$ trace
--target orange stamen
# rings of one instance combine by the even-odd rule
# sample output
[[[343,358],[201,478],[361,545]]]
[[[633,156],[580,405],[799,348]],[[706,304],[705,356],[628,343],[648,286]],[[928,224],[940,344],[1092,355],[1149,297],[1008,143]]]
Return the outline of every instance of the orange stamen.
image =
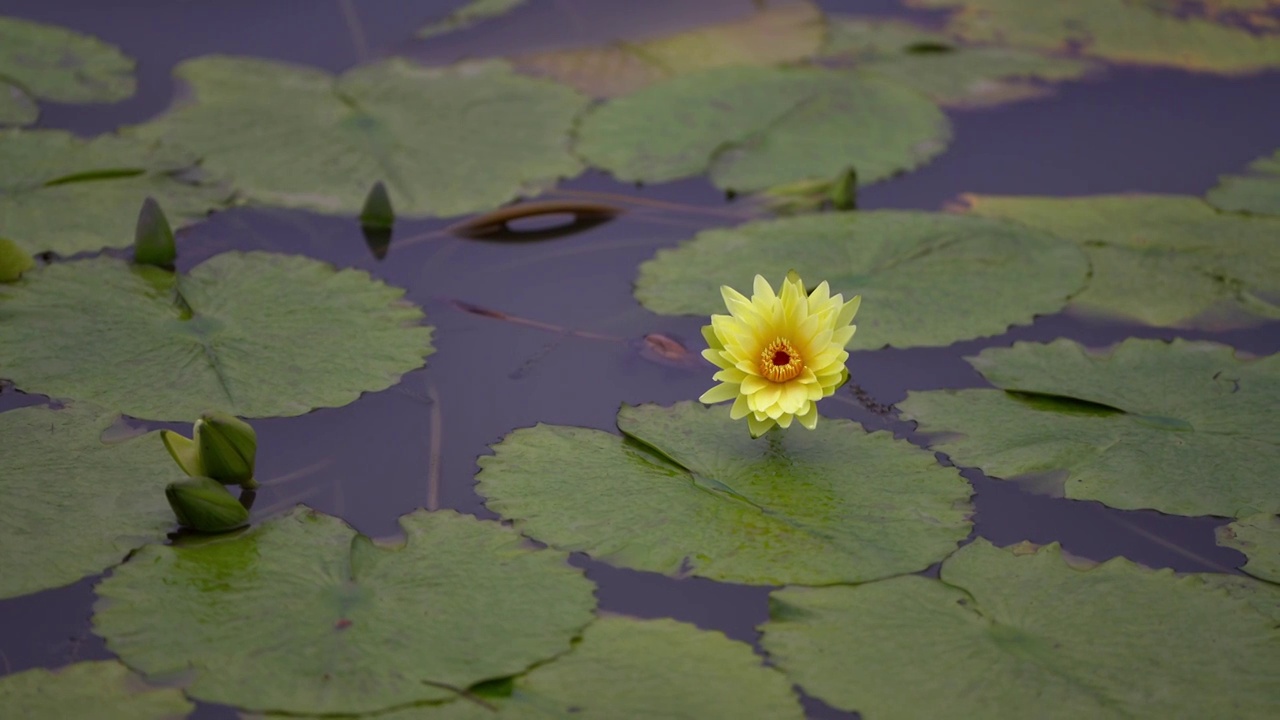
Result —
[[[779,337],[767,345],[761,352],[759,367],[761,374],[767,379],[773,382],[785,382],[798,376],[803,369],[804,365],[801,355],[789,341],[783,338]]]

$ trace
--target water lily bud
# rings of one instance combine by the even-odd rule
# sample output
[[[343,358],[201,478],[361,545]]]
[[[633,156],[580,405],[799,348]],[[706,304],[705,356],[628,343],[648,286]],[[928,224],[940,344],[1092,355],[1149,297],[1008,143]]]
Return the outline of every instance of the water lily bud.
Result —
[[[394,213],[388,192],[383,182],[378,181],[373,186],[367,196],[359,218],[362,225],[367,228],[390,228],[394,223]]]
[[[256,451],[256,434],[250,425],[244,421],[224,413],[209,412],[204,414],[195,424],[193,439],[197,447],[202,474],[224,484],[244,484],[248,486],[257,486],[253,480]]]
[[[184,527],[201,532],[213,533],[226,532],[248,524],[249,512],[221,483],[206,477],[195,477],[169,484],[165,489],[166,497],[179,523]]]
[[[856,170],[852,166],[843,172],[833,183],[829,192],[829,196],[834,208],[841,211],[852,210],[856,208],[858,183]]]
[[[14,242],[6,238],[0,237],[0,282],[12,282],[18,280],[24,272],[34,267],[34,262],[31,256]]]
[[[182,470],[189,476],[202,476],[206,475],[200,460],[198,449],[195,441],[170,430],[162,430],[161,435],[162,441],[170,454]]]
[[[134,262],[140,265],[149,265],[166,269],[172,269],[176,259],[176,246],[173,231],[162,209],[152,197],[146,197],[138,217],[135,231]]]

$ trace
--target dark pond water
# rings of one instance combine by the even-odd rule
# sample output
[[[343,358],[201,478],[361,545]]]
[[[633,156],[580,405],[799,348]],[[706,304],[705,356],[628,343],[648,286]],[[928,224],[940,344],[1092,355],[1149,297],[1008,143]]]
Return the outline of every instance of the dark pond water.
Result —
[[[476,457],[513,428],[544,422],[611,429],[620,403],[670,403],[695,397],[708,387],[710,371],[696,361],[684,365],[659,362],[642,350],[644,335],[659,332],[698,348],[701,318],[658,317],[639,307],[630,293],[637,265],[659,248],[673,246],[702,228],[737,223],[746,213],[701,179],[636,189],[592,172],[561,188],[681,203],[685,209],[639,208],[605,224],[544,241],[478,241],[431,235],[446,222],[401,222],[385,259],[375,258],[354,221],[283,210],[239,208],[180,233],[182,267],[229,249],[261,249],[304,254],[367,271],[407,291],[436,327],[438,352],[395,388],[297,418],[254,421],[260,438],[259,477],[280,479],[261,492],[254,513],[260,516],[300,502],[344,518],[370,536],[394,535],[398,516],[430,503],[492,518],[472,489]],[[1243,78],[1206,77],[1171,71],[1113,69],[1103,77],[1061,87],[1053,97],[986,110],[953,113],[956,142],[929,167],[863,191],[861,207],[937,209],[961,192],[1073,195],[1135,191],[1201,194],[1224,174],[1275,148],[1280,120],[1280,73]],[[40,125],[94,134],[146,119],[166,107],[175,91],[168,72],[181,59],[212,53],[256,55],[341,70],[367,58],[399,52],[432,62],[641,36],[742,14],[751,2],[662,0],[638,6],[626,0],[538,0],[479,27],[415,45],[411,30],[448,11],[454,2],[227,0],[221,2],[5,0],[0,12],[77,28],[116,44],[139,61],[139,94],[112,106],[45,106]],[[1050,498],[966,471],[977,492],[975,533],[998,543],[1059,541],[1073,554],[1097,560],[1123,555],[1148,566],[1233,573],[1243,556],[1214,544],[1214,529],[1226,520],[1111,510],[1096,503]],[[1211,338],[1259,355],[1280,352],[1280,323],[1221,333],[1166,331],[1054,315],[1003,335],[944,348],[855,352],[849,363],[854,382],[823,404],[823,413],[911,436],[911,425],[896,420],[891,406],[911,390],[985,385],[961,358],[987,347],[1066,336],[1099,347],[1129,336]],[[753,643],[766,616],[768,590],[616,569],[577,557],[599,588],[600,610],[650,617],[670,616]],[[104,645],[88,631],[95,577],[68,587],[0,602],[0,674],[107,656]],[[598,340],[466,312],[466,303],[563,328],[609,336]],[[830,11],[906,15],[888,1],[821,3]],[[47,401],[0,386],[0,411]],[[231,709],[202,705],[196,717],[235,717]],[[809,700],[812,717],[847,717]]]

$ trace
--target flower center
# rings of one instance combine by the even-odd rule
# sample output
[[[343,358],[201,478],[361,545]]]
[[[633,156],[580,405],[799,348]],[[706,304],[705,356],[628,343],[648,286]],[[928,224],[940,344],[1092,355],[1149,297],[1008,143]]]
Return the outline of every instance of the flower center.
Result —
[[[794,378],[800,374],[804,366],[801,356],[791,343],[786,339],[779,337],[770,343],[762,350],[759,367],[762,375],[769,380],[775,382],[785,382]]]

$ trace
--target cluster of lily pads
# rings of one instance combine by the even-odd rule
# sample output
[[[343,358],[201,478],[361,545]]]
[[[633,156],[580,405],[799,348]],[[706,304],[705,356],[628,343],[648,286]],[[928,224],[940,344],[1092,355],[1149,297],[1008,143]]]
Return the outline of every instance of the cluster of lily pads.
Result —
[[[192,94],[152,122],[86,141],[55,130],[0,129],[0,377],[59,403],[0,412],[6,455],[0,507],[1,599],[98,576],[93,630],[120,659],[0,677],[0,704],[33,716],[160,717],[189,712],[192,698],[270,715],[361,715],[390,719],[548,716],[803,717],[796,690],[867,717],[1149,717],[1280,714],[1274,669],[1280,665],[1280,492],[1271,481],[1280,446],[1268,424],[1280,402],[1280,359],[1244,357],[1215,342],[1129,340],[1102,352],[1065,340],[989,349],[968,360],[991,387],[911,393],[898,409],[924,436],[915,443],[841,419],[756,441],[722,409],[694,404],[623,406],[614,432],[544,424],[512,431],[478,462],[477,491],[506,525],[446,511],[418,511],[401,518],[402,540],[378,542],[306,507],[248,525],[257,442],[245,418],[298,415],[389,387],[433,353],[432,330],[399,291],[363,273],[292,255],[229,251],[179,273],[169,215],[179,228],[238,203],[358,216],[366,229],[388,229],[394,218],[485,212],[595,166],[621,180],[652,183],[700,175],[780,216],[706,231],[640,265],[634,296],[655,314],[707,315],[722,310],[718,287],[796,272],[864,302],[854,349],[948,346],[1063,310],[1157,327],[1219,329],[1280,319],[1280,156],[1261,159],[1202,198],[1142,195],[1065,198],[967,196],[952,212],[856,210],[856,188],[920,166],[946,149],[951,130],[944,110],[1022,100],[1120,61],[1236,74],[1280,66],[1280,37],[1263,32],[1269,0],[1208,1],[1191,20],[1160,1],[911,0],[910,5],[960,7],[943,32],[900,21],[824,17],[810,2],[786,2],[741,21],[627,45],[550,52],[431,68],[392,58],[339,74],[255,58],[197,57],[174,70]],[[998,548],[972,535],[971,485],[933,451],[990,476],[1110,507],[1229,518],[1218,540],[1247,554],[1246,575],[1172,573],[1116,559],[1095,566],[1050,545]],[[761,641],[769,666],[746,644],[676,621],[597,616],[593,584],[567,561],[573,552],[632,570],[774,587]],[[132,93],[131,62],[112,47],[68,31],[0,17],[0,125],[32,124],[40,101],[108,101]],[[118,417],[195,423],[190,440],[169,430],[103,443]],[[520,0],[478,0],[421,32],[426,38],[513,8]],[[185,527],[222,535],[162,543],[176,519]],[[138,687],[134,672],[156,682],[182,676],[182,688]],[[134,258],[76,255],[130,245]],[[43,63],[41,48],[57,43],[66,52]]]

